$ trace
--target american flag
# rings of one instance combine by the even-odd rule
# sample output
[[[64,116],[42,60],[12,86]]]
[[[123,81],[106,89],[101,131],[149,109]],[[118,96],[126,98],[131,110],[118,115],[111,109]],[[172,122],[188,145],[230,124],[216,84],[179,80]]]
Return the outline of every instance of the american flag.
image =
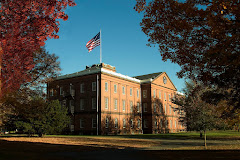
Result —
[[[100,31],[96,36],[89,41],[87,42],[86,47],[88,48],[88,52],[91,52],[92,50],[93,49],[101,44],[100,37]]]

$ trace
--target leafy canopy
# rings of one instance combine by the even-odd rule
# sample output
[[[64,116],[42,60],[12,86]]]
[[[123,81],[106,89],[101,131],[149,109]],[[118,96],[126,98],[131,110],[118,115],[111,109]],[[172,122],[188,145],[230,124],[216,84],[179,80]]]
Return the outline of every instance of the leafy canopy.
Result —
[[[0,60],[2,72],[1,73],[1,81],[3,89],[14,90],[18,89],[23,81],[31,81],[31,77],[26,72],[34,67],[34,53],[39,50],[40,46],[44,46],[44,42],[49,38],[60,38],[57,34],[59,30],[59,19],[67,20],[68,16],[64,13],[67,6],[72,6],[76,5],[73,0],[7,0],[0,0],[0,15],[1,19],[0,24]]]

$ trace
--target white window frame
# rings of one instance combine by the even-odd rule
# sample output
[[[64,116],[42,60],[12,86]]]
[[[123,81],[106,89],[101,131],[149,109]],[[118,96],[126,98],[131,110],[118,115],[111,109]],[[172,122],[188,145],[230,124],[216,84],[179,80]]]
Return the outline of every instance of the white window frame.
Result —
[[[143,90],[143,98],[147,98],[147,90]]]
[[[108,89],[108,82],[105,82],[105,90],[107,93]]]
[[[164,99],[166,102],[166,92],[164,92]]]
[[[118,106],[118,99],[114,99],[114,110],[117,110]]]
[[[171,94],[169,94],[169,102],[171,102]]]
[[[92,118],[92,128],[96,128],[97,124],[97,122],[95,118]]]
[[[165,114],[167,114],[167,107],[165,103],[164,105],[164,107],[165,111],[164,109]]]
[[[122,94],[125,95],[125,86],[122,86]]]
[[[85,93],[85,85],[86,84],[82,83],[80,85],[80,93]]]
[[[115,118],[114,125],[115,128],[118,128],[118,120],[119,119]]]
[[[159,99],[163,99],[161,97],[161,91],[159,91]]]
[[[70,125],[70,131],[73,132],[74,132],[74,125]]]
[[[139,89],[137,89],[137,98],[139,98]]]
[[[84,120],[82,119],[80,119],[80,128],[84,128]]]
[[[175,119],[175,128],[177,128],[177,121]]]
[[[126,111],[126,101],[124,100],[122,100],[122,107],[123,111]]]
[[[131,87],[130,90],[130,96],[134,95],[131,93],[133,93],[133,89]]]
[[[140,104],[141,103],[137,102],[137,112],[140,112]]]
[[[92,82],[92,91],[96,91],[96,82]]]
[[[170,129],[172,129],[172,120],[170,120]]]
[[[171,114],[171,105],[169,105],[169,114]]]
[[[114,84],[114,93],[117,93],[117,84]]]
[[[130,112],[133,112],[133,101],[130,101]]]
[[[60,96],[63,96],[63,87],[60,87]]]
[[[126,128],[126,121],[124,117],[123,122],[123,128]]]
[[[96,98],[94,96],[92,99],[92,109],[96,109]]]
[[[105,109],[108,109],[109,101],[108,97],[105,97]]]
[[[153,97],[156,98],[156,90],[153,90]]]
[[[80,99],[80,110],[84,110],[85,106],[85,99]]]

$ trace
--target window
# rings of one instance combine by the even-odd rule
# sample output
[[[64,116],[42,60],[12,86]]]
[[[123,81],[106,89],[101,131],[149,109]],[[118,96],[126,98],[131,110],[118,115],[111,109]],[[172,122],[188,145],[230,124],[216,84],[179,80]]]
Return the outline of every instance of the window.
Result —
[[[80,119],[80,128],[84,128],[84,120],[82,119]]]
[[[161,99],[161,91],[159,91],[159,99]]]
[[[109,98],[105,97],[105,109],[108,109],[108,99]]]
[[[66,107],[66,100],[63,100],[62,102],[62,106]]]
[[[140,104],[141,103],[137,102],[137,112],[140,112]]]
[[[169,101],[171,101],[171,94],[169,94]]]
[[[95,118],[92,118],[92,128],[96,128],[97,124],[96,126],[97,122]]]
[[[145,118],[144,121],[144,128],[148,128],[148,122]]]
[[[50,89],[50,96],[53,96],[54,92],[53,89]]]
[[[153,103],[154,111],[155,113],[156,111],[156,103]]]
[[[92,98],[92,109],[96,109],[96,98]]]
[[[122,104],[123,110],[124,112],[126,108],[125,100],[122,100]]]
[[[80,93],[84,93],[85,91],[85,87],[84,83],[81,83],[80,86]]]
[[[118,128],[118,119],[116,117],[114,123],[115,128]]]
[[[134,125],[133,119],[130,120],[131,126],[132,129]]]
[[[167,129],[168,125],[168,120],[165,120],[165,126]]]
[[[144,112],[147,112],[147,103],[143,103],[143,106]]]
[[[143,90],[143,98],[147,98],[147,90]]]
[[[73,115],[74,111],[74,101],[72,100],[69,101],[70,105],[70,111]]]
[[[130,112],[133,112],[133,103],[134,102],[130,101]]]
[[[132,88],[130,88],[130,96],[132,96]]]
[[[60,87],[60,95],[63,96],[63,87]]]
[[[118,100],[116,99],[114,99],[114,110],[118,110],[117,109]]]
[[[161,107],[163,107],[161,103],[159,107],[160,114],[161,113],[163,112],[163,108]]]
[[[170,120],[170,127],[172,130],[172,120]]]
[[[164,93],[164,99],[166,102],[166,93]]]
[[[157,122],[157,120],[154,121],[155,127],[156,129],[158,127]]]
[[[105,91],[108,91],[108,82],[105,82]]]
[[[154,90],[153,93],[154,98],[156,98],[156,90]]]
[[[161,129],[163,125],[163,121],[161,120],[160,120],[160,125]]]
[[[125,95],[125,88],[126,87],[122,86],[122,94]]]
[[[96,91],[96,82],[92,82],[92,91]]]
[[[107,117],[106,116],[105,127],[106,128],[108,128],[109,125],[109,121]]]
[[[175,129],[177,126],[177,121],[175,119]]]
[[[139,89],[137,89],[137,98],[139,98]]]
[[[126,128],[126,121],[127,120],[123,119],[123,128]]]
[[[140,128],[141,123],[139,118],[138,120],[138,128]]]
[[[171,114],[171,105],[169,105],[169,114]]]
[[[175,111],[176,113],[175,106],[173,106],[173,107],[173,111],[174,115],[176,114]]]
[[[70,128],[71,132],[75,131],[74,130],[74,125],[71,125]]]
[[[70,94],[71,96],[75,96],[75,92],[74,87],[70,82]]]
[[[164,106],[165,111],[164,109],[166,115],[167,111],[167,108],[165,103]]]
[[[114,93],[117,93],[117,86],[118,85],[114,84]]]
[[[85,102],[85,100],[84,99],[80,99],[80,110],[84,110]]]

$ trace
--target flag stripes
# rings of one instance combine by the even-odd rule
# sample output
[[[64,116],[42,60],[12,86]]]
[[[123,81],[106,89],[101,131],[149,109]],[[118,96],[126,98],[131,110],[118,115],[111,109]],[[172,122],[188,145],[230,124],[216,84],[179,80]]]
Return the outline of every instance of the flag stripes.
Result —
[[[96,36],[89,41],[87,42],[86,47],[88,48],[88,52],[91,52],[92,50],[93,49],[101,44],[100,37],[100,31]]]

